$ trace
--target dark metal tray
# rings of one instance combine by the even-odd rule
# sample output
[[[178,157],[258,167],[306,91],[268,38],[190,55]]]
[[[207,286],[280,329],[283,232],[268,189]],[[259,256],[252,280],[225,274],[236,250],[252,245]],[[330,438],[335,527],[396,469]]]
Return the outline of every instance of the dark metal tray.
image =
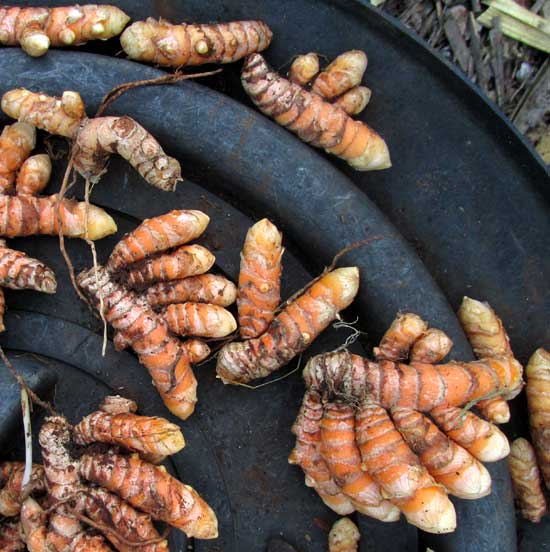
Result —
[[[348,175],[383,207],[406,237],[410,239],[455,306],[464,292],[490,300],[511,327],[513,343],[522,359],[549,334],[544,315],[548,313],[548,245],[544,237],[549,223],[545,171],[505,122],[471,87],[389,20],[358,2],[284,2],[167,2],[117,2],[134,17],[152,15],[200,21],[261,17],[272,26],[277,36],[267,56],[278,67],[300,51],[316,50],[330,57],[351,46],[365,48],[371,58],[367,76],[375,97],[365,116],[390,142],[395,167],[385,173]],[[240,244],[250,220],[269,214],[283,227],[291,254],[285,264],[286,292],[300,286],[341,247],[353,239],[397,233],[373,205],[330,164],[347,171],[338,161],[328,161],[258,114],[194,83],[181,86],[134,91],[114,105],[113,112],[131,114],[156,134],[169,151],[183,161],[184,173],[199,185],[183,182],[175,196],[150,189],[120,161],[112,161],[109,173],[94,192],[94,201],[115,210],[121,231],[133,227],[138,219],[178,206],[202,208],[214,219],[205,240],[218,252],[218,267],[235,278]],[[183,425],[190,445],[178,458],[176,469],[212,501],[220,516],[222,531],[220,541],[195,543],[196,550],[262,550],[269,538],[281,533],[300,550],[325,550],[326,535],[320,527],[332,518],[310,490],[304,488],[300,471],[285,464],[292,442],[289,429],[303,391],[298,374],[260,390],[227,389],[213,379],[213,365],[200,367],[200,406],[197,414]],[[386,238],[348,256],[345,262],[361,264],[363,275],[361,295],[357,305],[363,326],[375,341],[398,309],[414,309],[452,333],[457,358],[472,355],[446,301],[410,247],[398,236]],[[13,309],[3,343],[11,348],[42,354],[82,370],[99,355],[99,349],[70,360],[47,353],[46,341],[55,352],[76,332],[99,329],[83,307],[77,307],[53,238],[15,241],[18,246],[50,263],[65,284],[54,298],[28,293],[9,293],[8,302]],[[387,526],[361,518],[364,550],[423,549],[427,543],[438,550],[511,550],[515,548],[514,519],[509,484],[504,464],[493,468],[495,482],[493,496],[480,501],[459,504],[459,530],[453,535],[436,538],[420,535],[403,524]],[[125,62],[79,54],[52,52],[42,60],[31,60],[15,50],[0,51],[1,90],[22,85],[57,93],[66,88],[79,89],[91,108],[113,83],[156,75],[155,70]],[[125,353],[118,376],[131,396],[149,397],[140,403],[145,412],[163,412],[141,368],[130,369],[131,356]],[[206,83],[247,104],[238,83],[238,63]],[[335,347],[345,339],[342,332],[330,331],[314,349]],[[46,336],[42,342],[31,333],[27,342],[21,320],[33,322]],[[82,267],[90,263],[84,245],[71,243],[71,251]],[[110,238],[98,244],[103,259],[116,239]],[[112,376],[102,373],[94,375],[116,390]],[[87,405],[94,406],[100,399],[87,392]],[[529,217],[510,216],[520,208],[529,212]],[[116,45],[101,45],[105,52],[117,50]],[[62,409],[64,394],[56,395]]]

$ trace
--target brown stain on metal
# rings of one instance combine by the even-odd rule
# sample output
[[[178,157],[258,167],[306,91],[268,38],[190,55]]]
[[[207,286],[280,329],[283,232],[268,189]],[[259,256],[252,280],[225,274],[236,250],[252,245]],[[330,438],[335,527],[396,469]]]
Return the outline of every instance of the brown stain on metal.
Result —
[[[540,282],[545,271],[540,258],[536,256],[528,256],[523,265],[522,276],[522,280],[527,291],[528,292],[529,300],[532,304],[539,305],[543,303],[545,299],[543,293],[546,288],[540,286]]]
[[[273,493],[273,489],[276,488],[276,483],[270,479],[266,472],[257,466],[254,465],[244,471],[244,477],[255,485],[261,494],[269,499],[269,503],[273,505],[281,503],[282,497],[277,496],[277,493]]]
[[[234,147],[233,146],[228,160],[232,163],[240,163],[242,158],[241,152],[247,142],[250,131],[254,123],[254,118],[249,115],[244,120],[241,126],[235,130],[240,130],[239,134],[239,138]]]

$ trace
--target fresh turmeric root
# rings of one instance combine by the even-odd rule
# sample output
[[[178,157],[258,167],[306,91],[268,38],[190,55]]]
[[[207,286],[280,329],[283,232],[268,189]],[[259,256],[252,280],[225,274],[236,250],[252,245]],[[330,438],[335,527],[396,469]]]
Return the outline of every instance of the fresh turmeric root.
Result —
[[[321,429],[320,425],[323,414],[323,407],[319,394],[312,391],[306,391],[297,419],[292,427],[292,432],[296,437],[296,445],[289,457],[289,463],[299,465],[305,473],[305,482],[308,487],[312,487],[327,506],[340,515],[346,515],[352,513],[356,508],[334,480],[325,461],[322,457],[320,449],[321,441]]]
[[[446,491],[462,498],[476,499],[490,493],[491,478],[481,461],[497,461],[508,455],[510,449],[507,439],[497,427],[470,412],[469,407],[476,401],[488,395],[498,394],[507,400],[515,397],[522,389],[522,367],[511,355],[464,363],[438,364],[449,352],[453,342],[438,329],[427,329],[427,324],[416,315],[404,314],[397,317],[375,350],[377,363],[342,350],[319,355],[309,360],[303,373],[308,395],[316,397],[330,406],[328,418],[339,419],[333,426],[335,431],[344,431],[348,426],[345,416],[355,412],[355,443],[361,455],[362,467],[380,486],[382,496],[395,504],[405,515],[409,522],[428,532],[439,533],[453,531],[456,526],[456,515]],[[350,441],[341,436],[337,439],[332,435],[335,455],[344,451]],[[400,363],[407,358],[411,364]]]
[[[214,24],[183,24],[175,25],[163,20],[149,18],[145,21],[138,21],[129,26],[123,33],[120,40],[125,53],[132,59],[159,65],[176,67],[200,65],[210,63],[229,63],[237,61],[250,54],[266,49],[271,41],[272,33],[268,26],[261,21],[242,21]]]
[[[526,392],[528,404],[530,429],[534,447],[536,452],[540,470],[543,476],[547,488],[550,488],[550,371],[550,353],[541,347],[531,357],[526,368]]]
[[[36,143],[36,132],[34,127],[27,123],[19,122],[9,126],[5,126],[0,137],[0,193],[8,193],[13,187],[17,171],[19,170],[25,160],[34,148]]]
[[[501,320],[488,304],[465,297],[457,314],[477,357],[482,358],[508,356],[513,356],[508,337]],[[507,403],[502,397],[494,397],[477,403],[476,408],[490,421],[496,423],[507,423],[510,418],[510,411]]]
[[[367,67],[367,56],[363,51],[357,50],[351,50],[340,55],[326,67],[326,69],[319,73],[313,82],[311,91],[329,100],[333,99],[352,89],[360,84]]]
[[[28,158],[22,165],[17,176],[16,183],[16,195],[36,195],[42,192],[49,182],[51,176],[52,168],[51,160],[47,154],[38,154]]]
[[[104,317],[122,336],[132,347],[137,354],[141,363],[148,369],[159,392],[168,409],[176,416],[185,419],[191,415],[195,408],[197,383],[188,358],[177,339],[170,334],[167,325],[161,317],[151,310],[150,306],[140,297],[112,279],[106,268],[99,266],[80,273],[77,279],[79,285],[100,312],[102,303]]]
[[[90,533],[87,526],[92,526],[101,533],[120,551],[168,552],[168,542],[154,529],[153,520],[164,521],[198,538],[215,538],[217,534],[217,520],[213,511],[193,489],[169,475],[163,467],[154,466],[136,454],[128,457],[115,453],[122,446],[138,450],[141,454],[160,453],[173,454],[183,447],[183,438],[177,426],[162,419],[134,415],[137,403],[119,396],[107,396],[102,403],[99,411],[92,413],[73,429],[61,415],[47,418],[39,433],[39,438],[44,464],[34,468],[29,491],[34,494],[47,490],[47,496],[40,499],[40,505],[31,497],[25,499],[21,507],[21,536],[29,551],[84,552],[107,552],[112,550],[106,543],[103,536]],[[25,467],[23,463],[0,463],[0,484],[9,481],[0,494],[0,504],[4,507],[21,504],[21,479]],[[113,450],[97,443],[115,444]],[[13,495],[7,500],[8,487]]]
[[[428,412],[441,405],[454,406],[461,406],[490,394],[499,392],[508,399],[514,398],[522,388],[522,366],[513,358],[488,359],[466,363],[453,362],[439,365],[416,363],[409,365],[385,361],[375,363],[346,351],[316,355],[307,364],[304,370],[304,378],[308,388],[322,392],[329,389],[360,401],[367,400],[388,409],[395,407],[409,408],[423,412]]]
[[[146,219],[134,230],[125,236],[113,249],[106,266],[109,271],[114,272],[121,270],[131,264],[142,260],[152,255],[183,244],[195,239],[203,233],[211,219],[201,211],[193,210],[178,210],[150,219]]]
[[[168,474],[164,468],[151,465],[143,461],[136,455],[128,457],[115,454],[88,453],[83,455],[80,465],[80,471],[84,478],[116,494],[133,506],[152,515],[156,519],[163,521],[184,531],[188,537],[210,539],[218,537],[216,516],[206,502],[189,486],[183,484]]]
[[[56,502],[71,497],[76,497],[81,490],[81,482],[79,470],[79,461],[73,459],[70,454],[71,440],[71,434],[70,427],[65,419],[59,416],[54,416],[46,419],[39,433],[39,441],[42,453],[49,505],[53,506]],[[45,537],[45,550],[75,550],[84,549],[106,552],[110,549],[101,536],[93,537],[88,535],[79,520],[68,510],[66,505],[59,505],[51,514],[49,520],[49,527]]]
[[[474,457],[483,462],[492,462],[500,460],[508,456],[510,449],[508,440],[498,427],[480,418],[468,410],[464,412],[461,408],[443,405],[439,405],[428,413],[441,430],[450,438],[469,452]]]
[[[512,443],[509,458],[509,464],[514,494],[522,516],[532,522],[539,523],[546,510],[546,502],[542,492],[540,476],[536,461],[534,449],[528,441],[522,438],[518,438]]]
[[[427,323],[421,319],[418,315],[411,313],[407,313],[398,315],[382,338],[378,347],[374,348],[374,355],[376,359],[383,359],[396,362],[407,359],[412,346],[424,333],[427,329]]]
[[[0,524],[0,549],[4,552],[24,552],[27,548],[20,534],[20,526],[19,522],[9,521],[5,521]]]
[[[46,514],[39,504],[33,498],[29,497],[24,502],[21,509],[21,515],[20,520],[21,532],[26,548],[30,552],[43,552],[47,550],[46,545],[46,528],[47,518]]]
[[[334,479],[358,511],[366,515],[382,521],[396,521],[399,517],[399,511],[390,501],[384,500],[378,483],[366,472],[362,470],[361,459],[358,447],[355,441],[355,415],[354,410],[351,406],[340,403],[329,403],[325,405],[321,426],[321,454],[327,464]]]
[[[59,135],[72,139],[77,135],[80,126],[86,117],[85,106],[79,92],[65,91],[61,97],[54,97],[39,93],[35,93],[23,88],[9,90],[3,96],[1,102],[2,109],[9,117],[29,123],[35,127],[46,131],[51,134]]]
[[[9,475],[0,492],[0,515],[7,517],[14,517],[20,513],[22,501],[22,483],[25,466],[23,463],[19,463],[12,468]],[[45,492],[44,470],[41,465],[34,464],[32,468],[30,480],[25,489],[28,495],[39,495]]]
[[[378,406],[365,403],[358,409],[356,430],[357,442],[361,455],[362,465],[377,483],[381,485],[383,492],[405,515],[408,522],[427,532],[436,533],[452,532],[456,527],[456,513],[444,489],[437,484],[404,441],[384,409]]]
[[[5,6],[0,8],[0,44],[11,46],[20,45],[25,52],[31,56],[36,57],[44,55],[51,46],[60,47],[84,44],[91,40],[105,40],[119,35],[130,19],[124,12],[115,6],[103,5],[88,5],[80,6],[71,6],[50,8],[30,7],[13,7]]]
[[[289,72],[289,80],[304,88],[311,83],[311,91],[342,109],[349,115],[356,115],[363,111],[369,102],[372,94],[369,88],[360,85],[367,66],[367,57],[364,52],[357,50],[351,50],[340,55],[320,73],[319,56],[315,53],[310,53],[298,56],[294,59]]]
[[[126,398],[119,395],[107,395],[102,401],[99,406],[99,410],[114,415],[124,413],[133,413],[137,412],[138,407],[136,402],[132,400]]]
[[[452,349],[453,343],[447,335],[439,329],[432,328],[425,331],[414,343],[410,352],[410,361],[423,363],[436,364],[442,361]]]
[[[306,349],[311,343],[336,317],[339,312],[349,306],[357,294],[359,283],[359,273],[356,267],[337,268],[324,275],[276,316],[266,332],[259,337],[242,342],[235,342],[225,345],[220,351],[217,364],[217,373],[224,383],[241,383],[267,376],[287,363],[298,354]]]
[[[360,538],[360,533],[355,523],[348,518],[341,518],[333,524],[329,534],[328,540],[329,552],[357,552]]]
[[[188,335],[201,337],[220,338],[224,337],[234,332],[237,328],[237,324],[232,314],[224,308],[217,305],[187,302],[169,305],[161,314],[163,318],[172,332],[178,335],[184,336]]]
[[[264,333],[273,319],[275,310],[280,302],[280,282],[282,269],[281,260],[284,249],[282,245],[282,235],[276,227],[267,219],[262,219],[248,230],[241,255],[241,262],[239,276],[238,306],[240,335],[244,339],[254,338]]]
[[[320,67],[319,56],[313,52],[297,56],[292,63],[290,68],[288,77],[291,82],[303,87],[309,84],[312,79],[319,73]]]
[[[73,430],[73,437],[76,444],[85,445],[96,442],[118,445],[128,450],[146,454],[160,455],[164,456],[178,453],[185,445],[185,440],[178,426],[162,418],[142,416],[131,413],[121,413],[112,415],[102,411],[96,411],[84,418]]]
[[[5,245],[5,241],[0,239],[0,286],[18,290],[29,289],[45,293],[51,294],[55,293],[57,285],[55,275],[52,270],[38,260],[28,257],[25,253],[10,249]],[[3,291],[0,290],[0,331],[4,331],[5,327],[3,321],[3,317],[5,310],[5,300]]]
[[[356,86],[333,101],[333,105],[337,106],[343,110],[349,115],[356,115],[362,112],[366,108],[370,101],[372,94],[371,89],[365,86]]]
[[[0,195],[0,236],[11,238],[35,235],[58,235],[59,227],[56,209],[57,195],[43,196],[14,196]],[[68,199],[63,199],[58,207],[61,220],[61,231],[66,237],[83,238],[87,237],[92,240],[98,240],[117,231],[116,224],[110,215],[102,209],[94,205],[88,205],[84,202],[78,202]]]
[[[84,177],[96,183],[106,171],[106,167],[109,156],[114,153],[118,154],[130,163],[148,183],[165,191],[174,191],[178,182],[181,178],[181,168],[179,162],[175,159],[166,155],[159,144],[150,133],[129,116],[121,117],[101,117],[88,120],[77,134],[75,146],[76,150],[74,161],[76,170]]]
[[[179,162],[174,158],[167,156],[153,136],[134,120],[128,116],[87,118],[83,101],[77,92],[66,91],[61,98],[53,97],[23,89],[15,89],[5,93],[2,99],[2,108],[7,115],[20,121],[25,121],[52,134],[62,135],[73,140],[75,152],[73,158],[75,168],[83,177],[96,183],[105,172],[108,159],[111,154],[117,153],[129,162],[149,184],[166,191],[173,191],[181,177],[181,168]]]
[[[126,284],[130,287],[135,288],[139,288],[151,283],[183,279],[203,274],[209,270],[213,265],[215,261],[215,256],[206,248],[196,244],[190,245],[183,245],[171,253],[148,258],[130,268],[126,280]]]
[[[136,550],[140,552],[168,552],[168,542],[159,538],[159,534],[153,524],[149,515],[139,512],[116,495],[99,488],[87,489],[84,500],[84,510],[87,516],[95,522],[111,528],[114,532],[107,532],[105,536],[114,545],[116,549],[122,552],[132,552]],[[159,539],[159,542],[155,544],[149,544],[136,547],[137,543],[149,541]],[[126,540],[136,544],[132,546],[125,545],[122,541],[118,539],[117,534]]]
[[[188,339],[180,344],[190,364],[194,364],[204,361],[211,353],[211,349],[205,342],[199,339]],[[130,346],[130,342],[124,335],[119,332],[115,332],[113,339],[113,344],[116,351],[121,351]]]
[[[195,303],[210,303],[224,307],[228,307],[235,302],[237,295],[237,288],[232,282],[222,276],[210,274],[201,274],[201,275],[190,277],[184,279],[158,283],[147,288],[144,293],[146,299],[152,307],[159,307],[174,303],[194,302]]]
[[[410,447],[435,480],[446,488],[448,492],[460,498],[467,499],[477,499],[488,495],[491,491],[491,476],[484,466],[464,449],[447,437],[430,419],[418,412],[408,409],[397,409],[391,411],[392,419],[396,427]]]
[[[6,246],[5,241],[0,239],[0,285],[6,287],[17,290],[30,289],[47,293],[55,293],[56,287],[55,275],[51,270],[38,260],[28,257],[25,253],[10,249]]]
[[[304,89],[300,86],[285,79],[272,70],[260,54],[252,54],[245,61],[241,77],[243,87],[252,100],[263,113],[274,118],[277,122],[296,134],[304,141],[342,158],[356,170],[376,170],[388,168],[391,164],[388,148],[383,139],[363,122],[354,120],[343,110],[327,102],[319,95]]]
[[[0,286],[18,290],[29,289],[45,293],[51,294],[55,293],[57,285],[55,275],[52,270],[38,260],[28,257],[25,253],[7,248],[4,241],[0,239]]]

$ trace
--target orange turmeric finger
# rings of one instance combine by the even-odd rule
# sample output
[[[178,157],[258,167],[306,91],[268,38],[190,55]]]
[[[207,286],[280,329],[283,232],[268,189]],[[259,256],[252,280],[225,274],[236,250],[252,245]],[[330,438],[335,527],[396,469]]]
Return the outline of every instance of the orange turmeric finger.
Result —
[[[432,419],[445,434],[479,460],[483,462],[493,462],[505,458],[509,453],[510,449],[508,440],[498,427],[480,418],[469,411],[464,411],[460,408],[441,404],[429,412]]]
[[[512,444],[510,450],[510,455],[508,459],[514,494],[522,516],[532,522],[539,523],[546,510],[546,502],[542,491],[541,482],[534,449],[526,439],[518,438]]]
[[[342,518],[335,522],[330,531],[328,540],[329,552],[357,552],[360,538],[360,532],[356,525],[348,518]]]
[[[333,60],[317,77],[313,83],[312,88],[313,92],[329,100],[337,97],[360,84],[367,67],[367,56],[363,51],[357,50],[352,50],[343,53]]]
[[[326,463],[323,459],[320,452],[321,436],[320,422],[323,415],[323,407],[319,394],[308,390],[304,396],[300,410],[295,422],[292,427],[292,432],[296,437],[296,445],[289,457],[289,463],[299,465],[305,473],[305,481],[306,485],[313,488],[327,506],[340,515],[346,515],[352,513],[355,509],[349,498],[344,495],[341,489],[334,480]]]
[[[365,403],[359,407],[356,418],[356,441],[361,455],[363,468],[381,485],[384,495],[388,498],[411,498],[419,488],[420,481],[423,475],[423,469],[418,459],[395,428],[393,423],[383,408]]]
[[[4,193],[8,192],[12,189],[16,173],[34,148],[36,143],[36,132],[34,127],[27,123],[19,122],[9,126],[5,126],[0,137],[0,193]]]
[[[435,482],[413,452],[409,448],[393,424],[384,408],[364,402],[357,411],[356,434],[357,442],[361,454],[362,466],[382,488],[383,496],[389,497],[405,515],[408,522],[429,533],[441,533],[452,532],[456,527],[456,512],[444,489]]]
[[[509,422],[511,415],[509,406],[507,401],[498,396],[496,397],[483,400],[476,403],[476,408],[480,413],[480,414],[493,423],[502,424]]]
[[[435,364],[441,362],[448,354],[452,348],[453,342],[445,333],[438,329],[433,328],[425,331],[414,343],[410,352],[410,361],[415,362]]]
[[[0,236],[11,238],[35,235],[58,235],[59,226],[56,209],[57,195],[36,197],[32,196],[10,196],[0,195]],[[116,232],[117,228],[115,223],[111,216],[102,209],[94,205],[86,206],[85,202],[78,202],[68,199],[62,199],[60,206],[61,230],[66,237],[83,238],[87,236],[94,241]]]
[[[152,307],[161,306],[176,303],[192,302],[197,303],[209,303],[218,305],[224,307],[228,306],[235,302],[237,294],[237,289],[234,283],[222,276],[210,274],[202,274],[195,276],[189,277],[179,280],[175,280],[167,282],[160,282],[149,287],[145,290],[144,295],[147,300]]]
[[[321,426],[321,454],[327,464],[334,479],[348,497],[359,512],[382,521],[396,521],[399,517],[399,510],[388,501],[383,499],[379,485],[375,482],[371,476],[362,470],[360,453],[355,441],[355,413],[351,406],[341,403],[329,403],[325,405]]]
[[[136,543],[158,539],[159,535],[153,524],[149,515],[139,512],[119,497],[100,488],[89,488],[86,492],[84,499],[84,510],[87,516],[96,522],[113,529],[115,533],[109,532],[105,533],[106,538],[110,540],[117,550],[121,552],[167,552],[168,548],[168,540],[161,540],[157,543],[140,546],[132,546],[124,545],[115,535],[120,535],[127,541]]]
[[[16,183],[16,193],[19,195],[35,195],[41,193],[47,185],[50,179],[52,170],[51,160],[47,154],[38,154],[30,157],[24,162],[17,176]]]
[[[262,51],[271,43],[272,33],[268,26],[261,21],[238,21],[226,23],[204,24],[172,24],[167,21],[149,18],[145,21],[138,21],[129,26],[121,36],[121,44],[126,54],[132,59],[155,64],[174,67],[202,65],[208,63],[232,63],[254,52]]]
[[[16,521],[4,521],[0,526],[0,549],[4,552],[24,552],[27,548],[20,532],[20,523]]]
[[[134,507],[151,515],[154,519],[165,522],[184,531],[188,537],[210,539],[218,537],[216,516],[210,507],[193,488],[182,483],[167,473],[165,468],[151,465],[134,455],[127,457],[115,454],[86,453],[81,459],[80,470],[84,478],[116,494]]]
[[[42,453],[45,479],[50,500],[59,500],[76,493],[79,489],[80,480],[78,472],[78,462],[71,457],[69,450],[71,443],[70,427],[65,419],[59,415],[47,418],[39,433],[39,441]]]
[[[113,415],[123,413],[134,413],[138,410],[137,403],[134,401],[126,398],[119,395],[110,395],[105,397],[102,401],[99,406],[99,410]]]
[[[361,401],[367,400],[388,409],[398,406],[425,412],[432,410],[438,405],[461,406],[497,391],[507,398],[513,398],[522,389],[522,366],[512,357],[488,359],[466,363],[451,362],[446,364],[435,365],[420,363],[408,365],[385,361],[375,363],[357,355],[353,355],[344,350],[339,352],[317,355],[308,361],[303,374],[307,387],[322,392],[329,390],[336,393],[342,393]]]
[[[78,92],[65,91],[61,97],[53,97],[21,88],[8,91],[3,95],[1,103],[2,110],[10,117],[30,124],[49,133],[63,136],[74,139],[82,122],[86,117],[85,106]]]
[[[183,244],[195,239],[203,233],[209,222],[209,217],[201,211],[193,210],[175,210],[160,216],[145,220],[134,230],[123,237],[114,248],[107,263],[107,270],[116,271],[152,255]]]
[[[501,321],[489,304],[465,297],[457,314],[478,359],[498,356],[513,355],[508,336]],[[507,402],[501,397],[495,397],[478,402],[476,406],[480,413],[493,423],[507,423],[510,419],[510,411]]]
[[[132,165],[147,182],[156,187],[165,191],[174,191],[178,181],[181,181],[181,166],[177,160],[167,155],[154,137],[144,128],[130,117],[101,117],[85,120],[76,137],[74,163],[75,169],[85,178],[96,183],[106,171],[107,162],[111,154],[118,154]]]
[[[52,294],[56,292],[57,284],[55,276],[52,270],[41,262],[28,256],[22,252],[10,249],[3,245],[3,240],[0,240],[0,285],[12,289],[31,289],[45,293]]]
[[[170,455],[177,453],[184,448],[185,442],[182,432],[178,426],[160,417],[154,417],[142,416],[131,413],[122,413],[112,415],[102,411],[96,411],[84,418],[73,430],[73,439],[77,444],[85,445],[97,442],[119,445],[129,450],[147,454]]]
[[[29,497],[23,503],[21,509],[20,523],[21,527],[21,532],[29,552],[43,552],[49,549],[46,546],[47,516],[45,512],[37,502],[33,498]],[[22,549],[25,550],[25,545]]]
[[[196,391],[197,383],[188,358],[177,339],[171,335],[164,320],[152,310],[142,298],[114,281],[106,269],[100,266],[81,272],[77,279],[79,285],[99,311],[103,303],[103,315],[116,331],[122,334],[123,340],[129,343],[151,375],[155,385],[168,409],[178,417],[185,419],[191,415],[194,410],[197,399]]]
[[[229,343],[222,348],[219,354],[217,364],[217,373],[225,383],[244,382],[267,376],[287,363],[298,354],[306,349],[311,343],[335,318],[339,312],[350,305],[357,294],[359,283],[359,273],[357,267],[347,267],[333,270],[322,277],[290,304],[275,318],[266,332],[260,337],[242,342]]]
[[[211,351],[210,347],[203,341],[198,339],[189,339],[181,343],[181,347],[190,364],[196,364],[206,359],[210,355]],[[127,339],[125,335],[119,332],[115,332],[113,342],[116,351],[121,351],[130,346],[131,341]]]
[[[237,328],[237,324],[232,314],[224,308],[217,305],[200,303],[188,303],[170,304],[161,314],[171,331],[176,334],[184,336],[189,335],[201,337],[221,338],[233,333]]]
[[[413,345],[427,329],[427,323],[421,319],[418,315],[411,313],[407,313],[398,315],[382,338],[378,347],[374,348],[375,359],[382,360],[400,361],[408,358],[410,350]]]
[[[526,368],[527,383],[526,387],[529,415],[529,420],[531,435],[536,452],[540,469],[546,483],[546,487],[550,489],[550,352],[540,347],[531,357]]]
[[[293,83],[303,86],[307,85],[318,73],[320,69],[319,56],[313,52],[306,54],[297,56],[292,63],[289,72],[289,80]]]
[[[184,350],[191,364],[195,364],[201,362],[207,358],[211,354],[211,350],[209,346],[203,341],[199,339],[188,339],[182,343],[182,347]]]
[[[241,81],[246,92],[258,108],[267,116],[271,116],[280,124],[299,136],[303,141],[342,158],[356,170],[378,170],[390,167],[391,163],[387,145],[377,133],[361,121],[355,121],[342,110],[326,101],[318,95],[308,91],[280,76],[270,68],[261,54],[252,54],[245,61],[241,75]]]
[[[488,303],[484,303],[470,298],[464,297],[457,314],[467,336],[477,357],[482,358],[497,356],[511,355],[513,354],[511,349],[508,336],[500,319]]]
[[[397,409],[392,410],[391,414],[394,424],[414,453],[418,455],[420,461],[427,469],[434,479],[448,490],[452,495],[465,499],[476,499],[488,495],[491,490],[491,478],[487,469],[464,449],[455,443],[439,430],[435,424],[425,416],[418,412],[408,409]]]
[[[262,335],[273,319],[275,310],[280,302],[281,257],[284,251],[282,244],[282,235],[277,228],[267,219],[262,219],[251,227],[247,233],[241,255],[238,295],[237,302],[240,334],[243,339],[249,339]]]
[[[79,461],[72,457],[70,451],[72,446],[70,426],[62,416],[54,416],[46,419],[39,433],[39,441],[41,448],[49,504],[74,496],[81,491],[81,481],[79,471]],[[49,518],[49,525],[46,537],[46,550],[84,550],[102,552],[107,552],[109,548],[101,536],[92,537],[86,533],[80,522],[72,513],[67,510],[67,506],[63,504],[54,509]]]
[[[83,6],[68,6],[48,8],[36,7],[0,7],[0,43],[9,46],[20,45],[25,52],[34,57],[43,56],[51,46],[59,47],[84,44],[90,40],[106,40],[119,34],[130,19],[124,12],[115,6],[103,5],[85,5]]]
[[[17,516],[20,512],[22,501],[22,484],[25,466],[22,464],[19,466],[14,467],[0,492],[0,515],[7,517]],[[28,494],[41,494],[45,492],[44,470],[41,465],[33,464],[30,479],[25,489]]]
[[[134,288],[138,288],[151,283],[163,281],[177,280],[202,274],[208,271],[213,265],[215,261],[214,255],[206,248],[196,244],[191,245],[185,245],[180,247],[171,253],[153,257],[144,260],[131,268],[128,273],[126,280],[128,286]]]
[[[344,110],[349,115],[356,115],[362,112],[369,103],[372,95],[372,90],[365,86],[356,86],[335,100],[332,104]]]

